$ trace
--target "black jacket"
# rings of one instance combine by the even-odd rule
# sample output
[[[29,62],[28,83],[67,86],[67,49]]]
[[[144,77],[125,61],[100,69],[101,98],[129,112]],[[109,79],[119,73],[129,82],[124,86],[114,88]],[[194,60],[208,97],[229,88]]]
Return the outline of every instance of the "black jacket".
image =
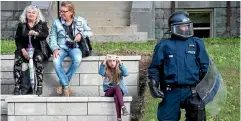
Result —
[[[39,33],[39,35],[35,37],[32,37],[31,40],[33,47],[37,50],[41,50],[46,60],[47,59],[50,57],[51,51],[46,40],[49,34],[49,30],[47,26],[47,23],[45,22],[40,21],[32,28],[31,29],[27,23],[19,23],[17,29],[15,39],[15,43],[18,51],[19,51],[23,48],[27,49],[29,42],[29,38],[28,34],[30,30],[33,30]]]

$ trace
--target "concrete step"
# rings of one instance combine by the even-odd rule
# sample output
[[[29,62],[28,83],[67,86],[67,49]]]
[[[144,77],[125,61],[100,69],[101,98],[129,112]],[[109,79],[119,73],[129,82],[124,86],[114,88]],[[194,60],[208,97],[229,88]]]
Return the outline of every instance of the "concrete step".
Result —
[[[8,109],[7,107],[9,117],[9,121],[58,121],[81,121],[94,121],[99,121],[97,120],[106,121],[116,121],[116,110],[114,101],[114,97],[43,97],[29,96],[23,95],[21,96],[16,96],[7,98],[6,101],[8,104]],[[132,97],[130,96],[126,97],[126,95],[123,99],[124,103],[129,114],[125,116],[122,116],[122,121],[130,121],[131,111],[131,107]]]
[[[108,5],[116,6],[131,5],[132,3],[132,1],[72,1],[72,2],[75,6],[76,9],[80,8],[78,7],[89,6],[93,6]]]
[[[73,82],[71,82],[71,87],[70,85],[71,91],[71,96],[74,97],[80,97],[97,96],[104,96],[103,86],[102,86],[101,80],[97,80],[101,83],[101,85],[84,85],[80,86]],[[61,96],[56,92],[57,88],[57,85],[60,83],[56,80],[55,80],[49,83],[54,83],[54,85],[49,85],[48,83],[50,82],[46,82],[46,79],[43,84],[43,92],[41,96],[50,96],[57,97]],[[127,85],[128,90],[129,90],[127,95],[130,96],[137,96],[138,91],[137,86],[129,86]],[[10,86],[12,87],[9,92],[1,92],[1,95],[9,95],[13,94],[14,85],[1,85],[4,89],[6,86]],[[29,93],[28,95],[33,95]],[[87,81],[88,80],[84,81],[87,82]],[[52,77],[54,77],[53,75]],[[82,80],[81,82],[83,82]]]
[[[76,11],[85,12],[98,12],[96,11],[100,12],[107,11],[105,12],[112,11],[117,11],[130,12],[131,10],[131,5],[120,5],[117,7],[118,6],[108,5],[104,5],[103,4],[96,6],[91,5],[83,6],[84,5],[81,6],[77,5],[78,7],[77,6]]]
[[[72,92],[72,96],[99,96],[99,95],[103,96],[103,90],[102,83],[103,85],[102,78],[99,74],[95,73],[97,74],[75,74],[72,79],[70,84]],[[44,73],[43,88],[43,96],[58,96],[58,94],[56,92],[57,85],[60,83],[58,81],[59,79],[56,74],[57,73],[50,73],[46,72],[48,73]],[[125,78],[125,83],[127,87],[128,89],[129,87],[129,95],[135,95],[137,90],[135,85],[138,83],[138,74],[132,72],[126,77]],[[1,94],[13,94],[14,86],[14,79],[10,77],[9,79],[2,79],[1,86]],[[125,62],[123,62],[130,66],[127,67],[129,67],[135,65],[136,68],[139,65],[135,64],[129,64]],[[7,72],[2,72],[2,74],[4,74],[8,75]],[[97,50],[93,49],[96,51],[99,51]],[[53,64],[49,64],[49,66],[51,65]]]
[[[98,74],[99,68],[99,66],[103,61],[105,57],[103,56],[89,56],[91,57],[83,58],[80,66],[77,70],[75,74],[73,76],[70,84],[72,93],[71,96],[79,97],[80,96],[102,96],[104,95],[103,88],[103,78]],[[138,91],[139,69],[139,64],[140,56],[120,56],[120,58],[125,65],[128,69],[129,74],[128,76],[123,79],[125,79],[125,83],[128,89],[129,90],[128,95],[132,96],[136,96]],[[13,72],[14,55],[1,55],[1,62],[6,64],[1,66],[1,94],[13,94],[14,86]],[[43,92],[42,96],[59,96],[56,91],[57,86],[59,83],[59,79],[56,74],[52,60],[54,59],[50,57],[49,61],[44,64],[44,69],[43,88]],[[66,72],[71,63],[69,58],[66,58],[64,63],[63,64],[64,69]],[[98,52],[98,50],[94,48],[92,49],[96,52]],[[92,38],[91,41],[93,41]]]
[[[70,84],[72,86],[79,86],[77,85],[84,86],[91,86],[95,85],[102,86],[102,77],[98,74],[75,74],[72,78],[72,80]],[[49,85],[53,85],[57,86],[59,82],[57,81],[49,81],[50,79],[53,80],[59,80],[56,74],[54,73],[44,73],[43,80],[45,82]],[[131,86],[137,84],[138,76],[136,73],[131,73],[126,77],[125,78],[125,84]],[[14,87],[15,82],[13,78],[11,77],[7,78],[5,78],[1,79],[1,88],[4,88],[4,86],[11,85],[13,85]],[[6,74],[8,72],[2,72],[2,74]],[[9,74],[12,74],[14,72],[9,72]],[[138,66],[139,65],[134,65],[136,66]],[[134,64],[132,64],[133,67]]]
[[[98,17],[97,19],[87,20],[88,24],[89,25],[93,27],[108,26],[129,26],[130,24],[130,20],[128,19],[118,19],[104,20],[98,20]]]
[[[130,12],[124,12],[120,11],[116,12],[109,12],[111,11],[105,12],[97,12],[99,11],[93,12],[86,12],[76,11],[76,15],[82,16],[83,17],[88,20],[89,19],[97,19],[95,18],[102,19],[129,19],[130,17]]]
[[[140,42],[141,41],[147,41],[148,37],[148,34],[145,32],[138,32],[134,34],[124,34],[108,35],[95,35],[91,37],[91,41],[96,42],[108,42],[112,41],[115,42],[119,41],[128,42],[134,41],[132,42],[136,41]]]
[[[111,34],[109,35],[118,34],[132,34],[136,33],[137,29],[137,27],[135,26],[112,26],[114,27],[110,26],[95,27],[91,27],[91,24],[90,26],[92,29],[93,34],[96,35],[94,34],[101,35],[105,35],[109,34],[107,35]]]
[[[14,96],[15,95],[1,95],[1,115],[6,114],[7,114],[7,107],[8,109],[7,102],[5,101],[6,99],[6,98]]]

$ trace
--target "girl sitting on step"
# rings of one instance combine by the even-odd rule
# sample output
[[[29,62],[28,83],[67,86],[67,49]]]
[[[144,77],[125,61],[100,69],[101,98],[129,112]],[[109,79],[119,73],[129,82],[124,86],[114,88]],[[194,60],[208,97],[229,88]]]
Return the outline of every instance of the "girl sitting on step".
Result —
[[[118,56],[114,55],[107,54],[107,55],[104,61],[100,66],[99,74],[104,77],[103,85],[104,93],[105,91],[105,96],[110,97],[114,97],[114,101],[116,105],[117,119],[117,121],[121,121],[121,108],[124,116],[129,114],[124,104],[123,97],[124,94],[125,96],[128,92],[128,90],[126,87],[122,78],[128,75],[128,73],[127,69],[121,61]]]

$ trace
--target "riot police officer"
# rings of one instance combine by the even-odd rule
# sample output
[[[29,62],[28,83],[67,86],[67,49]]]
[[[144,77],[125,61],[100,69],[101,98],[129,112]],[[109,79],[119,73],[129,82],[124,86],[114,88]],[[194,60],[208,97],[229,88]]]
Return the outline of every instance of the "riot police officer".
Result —
[[[171,36],[169,39],[165,39],[160,41],[155,47],[152,62],[148,69],[148,76],[149,80],[148,84],[152,97],[157,98],[162,98],[162,101],[159,103],[158,108],[157,116],[159,121],[176,121],[180,120],[180,109],[184,108],[186,112],[186,121],[206,121],[205,106],[196,92],[194,88],[198,83],[204,77],[208,70],[209,58],[205,48],[204,42],[199,38],[193,36],[193,24],[189,17],[187,13],[183,12],[174,12],[169,18],[168,23]]]

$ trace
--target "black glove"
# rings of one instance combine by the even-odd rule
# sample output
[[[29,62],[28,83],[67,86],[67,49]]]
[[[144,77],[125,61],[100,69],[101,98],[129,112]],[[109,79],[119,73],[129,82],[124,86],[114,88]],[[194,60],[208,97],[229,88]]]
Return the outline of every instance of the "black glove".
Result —
[[[148,84],[150,91],[151,94],[153,98],[164,98],[164,94],[159,88],[159,83],[155,83],[157,82],[153,79],[151,79],[148,83]]]
[[[201,81],[205,76],[207,72],[205,72],[199,71],[199,80]]]

